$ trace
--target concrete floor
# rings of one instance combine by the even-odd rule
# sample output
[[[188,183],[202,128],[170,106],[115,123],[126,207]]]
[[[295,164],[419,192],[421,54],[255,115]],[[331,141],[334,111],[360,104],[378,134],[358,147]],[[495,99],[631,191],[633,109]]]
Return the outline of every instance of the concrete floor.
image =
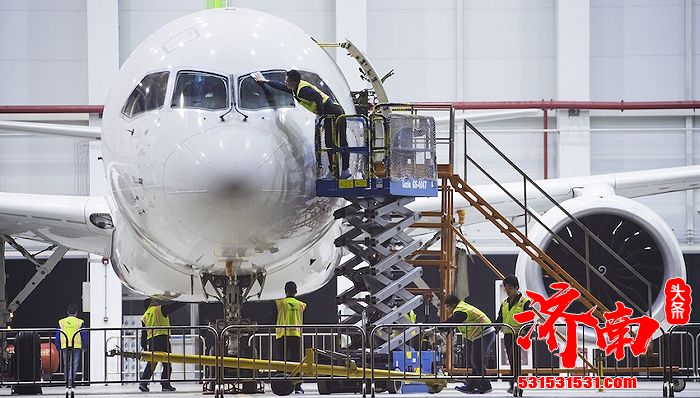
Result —
[[[203,395],[201,384],[188,383],[174,384],[178,391],[170,393],[161,392],[157,384],[151,385],[152,389],[150,393],[141,393],[135,384],[131,385],[112,385],[108,386],[98,385],[87,387],[78,387],[75,391],[75,396],[98,397],[121,397],[126,396],[131,397],[176,398],[210,396],[214,395]],[[662,396],[662,384],[657,382],[639,382],[638,388],[634,390],[626,390],[598,392],[593,390],[544,390],[534,389],[525,391],[524,397],[536,398],[567,397],[589,397],[594,398],[617,397],[654,398]],[[684,392],[674,393],[678,397],[700,397],[700,383],[689,382]],[[501,382],[495,382],[493,392],[483,395],[491,397],[506,397],[513,396],[506,393],[507,383]],[[44,387],[42,397],[65,397],[65,389],[61,387]],[[449,384],[447,388],[434,397],[462,397],[466,396],[453,388],[458,384]],[[303,397],[328,397],[328,395],[318,395],[315,383],[305,383],[303,386],[306,392]],[[275,397],[267,385],[265,394],[255,395],[239,394],[238,397]],[[359,398],[360,394],[333,394],[332,397]],[[0,389],[0,395],[10,395],[10,388]],[[413,397],[421,397],[428,394],[404,394]],[[388,393],[377,394],[378,397],[390,397]],[[232,394],[228,396],[236,396]]]

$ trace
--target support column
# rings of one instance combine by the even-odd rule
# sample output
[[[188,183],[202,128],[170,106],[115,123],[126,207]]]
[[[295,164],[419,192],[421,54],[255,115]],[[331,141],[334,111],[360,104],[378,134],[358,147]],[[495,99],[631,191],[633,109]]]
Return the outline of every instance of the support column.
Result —
[[[367,0],[337,0],[335,13],[336,23],[336,42],[352,41],[358,49],[369,56],[368,52],[367,27]],[[357,62],[347,55],[347,51],[339,47],[336,51],[336,61],[349,84],[351,90],[358,91],[369,87],[368,83],[360,78]]]
[[[464,77],[465,73],[464,68],[464,5],[463,0],[457,0],[455,3],[455,11],[456,55],[456,65],[455,86],[456,90],[455,95],[455,101],[464,101]]]
[[[684,9],[685,15],[685,30],[684,28],[685,44],[684,56],[685,64],[685,99],[691,101],[694,97],[693,89],[694,85],[693,76],[693,25],[692,21],[693,17],[693,1],[686,0]],[[694,231],[695,229],[695,207],[694,190],[687,190],[686,195],[686,244],[691,245],[695,243]],[[693,141],[694,143],[693,131],[694,117],[686,116],[685,120],[686,134],[686,155],[685,157],[687,166],[693,165],[693,156],[694,152]]]
[[[590,4],[588,0],[582,0],[574,2],[555,2],[556,12],[557,49],[556,74],[557,99],[572,101],[590,101]],[[559,110],[557,114],[557,127],[560,132],[557,151],[557,164],[558,174],[550,177],[570,177],[586,175],[590,175],[590,116],[589,111],[568,110]]]
[[[10,320],[9,316],[9,312],[7,309],[8,300],[7,302],[6,276],[5,257],[5,240],[0,237],[0,328],[6,329],[8,324]],[[0,345],[0,347],[4,348],[4,345]]]
[[[117,0],[92,0],[87,2],[88,72],[88,98],[91,105],[104,104],[110,87],[115,78],[119,68],[119,17]],[[105,328],[120,327],[122,323],[122,285],[113,270],[110,264],[104,264],[100,256],[91,255],[88,263],[90,285],[89,302],[84,310],[90,311],[90,325],[94,328]],[[89,144],[90,196],[107,195],[107,186],[102,161],[97,159],[101,156],[100,141],[91,141]],[[91,380],[105,380],[105,341],[111,334],[93,333],[90,346]],[[119,361],[111,357],[107,363],[107,371],[114,374],[119,369]],[[90,125],[102,125],[98,115],[90,115]]]

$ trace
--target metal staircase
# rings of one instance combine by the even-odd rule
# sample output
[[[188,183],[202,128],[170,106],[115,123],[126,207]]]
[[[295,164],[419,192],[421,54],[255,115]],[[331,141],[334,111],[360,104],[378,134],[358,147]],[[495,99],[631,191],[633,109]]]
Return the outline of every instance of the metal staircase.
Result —
[[[502,233],[508,237],[516,246],[522,250],[542,267],[543,271],[559,282],[567,282],[573,287],[580,291],[581,295],[580,301],[589,308],[597,307],[593,314],[603,321],[605,321],[601,313],[609,311],[606,307],[541,249],[532,243],[527,236],[512,224],[491,205],[487,202],[463,180],[460,176],[453,174],[450,178],[450,182],[456,192],[466,199],[471,206],[478,211]]]

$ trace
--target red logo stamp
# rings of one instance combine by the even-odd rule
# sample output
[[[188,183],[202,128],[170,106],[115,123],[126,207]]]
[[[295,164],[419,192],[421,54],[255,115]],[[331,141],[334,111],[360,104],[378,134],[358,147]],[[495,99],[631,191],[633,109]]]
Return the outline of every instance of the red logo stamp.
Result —
[[[665,300],[665,315],[668,322],[673,325],[681,325],[689,323],[691,309],[690,306],[692,299],[691,295],[692,289],[687,283],[680,278],[672,278],[667,280],[664,288]]]
[[[576,332],[577,327],[585,325],[593,329],[596,334],[596,345],[608,354],[614,353],[616,358],[620,360],[624,358],[625,348],[629,347],[634,356],[644,353],[653,335],[660,328],[657,320],[645,315],[640,317],[632,318],[633,310],[627,307],[622,302],[616,302],[616,309],[603,313],[604,320],[600,320],[593,316],[595,307],[582,314],[571,313],[566,311],[570,304],[581,296],[578,290],[563,282],[551,283],[551,288],[558,291],[548,299],[532,291],[525,292],[532,301],[533,306],[537,305],[545,321],[539,325],[535,311],[530,310],[514,315],[514,319],[521,324],[535,321],[524,336],[519,336],[516,341],[519,346],[526,350],[530,349],[532,333],[537,330],[537,338],[546,341],[549,351],[553,352],[558,348],[555,325],[563,322],[566,326],[565,341],[565,348],[560,354],[563,367],[568,368],[574,368],[578,351]],[[690,288],[686,285],[689,296]]]

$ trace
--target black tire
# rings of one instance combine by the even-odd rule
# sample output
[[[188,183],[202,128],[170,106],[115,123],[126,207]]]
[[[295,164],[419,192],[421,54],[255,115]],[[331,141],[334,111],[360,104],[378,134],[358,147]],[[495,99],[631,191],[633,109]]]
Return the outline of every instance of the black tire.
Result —
[[[244,382],[240,382],[240,389],[241,393],[248,394],[256,394],[258,391],[258,383],[254,381],[248,381]]]
[[[375,392],[378,393],[387,392],[393,394],[400,393],[402,388],[403,382],[399,380],[392,380],[386,379],[388,380],[382,380],[376,381],[375,386]]]
[[[318,380],[317,385],[318,389],[318,393],[321,395],[328,395],[332,393],[332,389],[331,382],[330,380]]]
[[[275,395],[282,396],[286,396],[291,395],[294,390],[294,383],[290,380],[277,380],[271,382],[271,387],[272,391]]]
[[[683,379],[674,379],[672,384],[674,393],[675,392],[681,392],[685,389],[686,385],[686,381]]]
[[[39,381],[41,378],[41,360],[40,337],[38,333],[34,332],[19,332],[16,338],[15,349],[15,374],[18,381],[24,382]],[[42,390],[40,385],[17,385],[12,388],[13,394],[20,395],[30,395],[41,394]]]
[[[35,381],[40,380],[41,372],[40,339],[38,333],[34,332],[19,332],[17,339],[17,343],[15,349],[17,370],[16,374],[19,381]]]
[[[383,380],[382,380],[375,381],[373,394],[386,392],[387,390],[386,382]]]

